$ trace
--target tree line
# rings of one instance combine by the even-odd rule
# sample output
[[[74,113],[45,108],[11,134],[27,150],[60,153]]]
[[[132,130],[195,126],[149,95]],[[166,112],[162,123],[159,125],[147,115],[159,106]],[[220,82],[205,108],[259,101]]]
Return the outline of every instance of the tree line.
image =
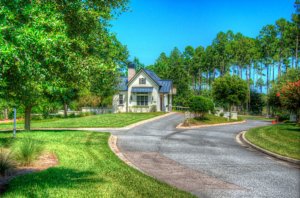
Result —
[[[248,37],[240,33],[235,33],[230,30],[226,32],[219,32],[213,40],[211,44],[207,47],[199,46],[195,48],[187,46],[182,53],[178,48],[174,48],[169,55],[163,52],[159,56],[154,64],[147,67],[156,72],[160,77],[173,80],[174,84],[177,88],[177,95],[174,101],[176,105],[185,105],[187,96],[193,93],[205,95],[209,94],[212,84],[217,77],[223,76],[228,73],[239,76],[247,82],[249,92],[247,101],[244,108],[249,111],[251,103],[250,96],[253,93],[268,94],[273,83],[291,68],[299,69],[299,35],[300,19],[298,14],[293,14],[290,21],[283,18],[279,19],[273,24],[267,25],[261,28],[259,35],[255,38]],[[269,105],[267,104],[269,114]]]

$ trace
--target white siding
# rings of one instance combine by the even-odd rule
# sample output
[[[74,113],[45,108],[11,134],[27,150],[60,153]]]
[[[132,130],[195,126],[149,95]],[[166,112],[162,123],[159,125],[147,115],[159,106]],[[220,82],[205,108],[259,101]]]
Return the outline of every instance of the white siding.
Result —
[[[122,91],[117,94],[113,96],[113,112],[117,113],[120,112],[126,112],[127,106],[127,93],[126,91]],[[122,94],[123,96],[123,105],[120,105],[119,102],[119,95]]]
[[[160,112],[160,104],[159,93],[159,88],[156,84],[148,75],[143,72],[141,72],[141,73],[134,77],[134,78],[130,84],[129,83],[128,92],[128,101],[129,111],[131,111],[133,112],[137,110],[131,107],[136,106],[137,106],[137,101],[136,94],[131,92],[133,86],[134,87],[153,87],[153,89],[152,93],[148,93],[148,105],[150,109],[152,105],[155,105],[158,112],[159,110]],[[139,84],[139,79],[141,78],[145,78],[146,80],[146,84]],[[149,110],[145,108],[140,109],[139,107],[138,111],[141,111],[145,112]]]

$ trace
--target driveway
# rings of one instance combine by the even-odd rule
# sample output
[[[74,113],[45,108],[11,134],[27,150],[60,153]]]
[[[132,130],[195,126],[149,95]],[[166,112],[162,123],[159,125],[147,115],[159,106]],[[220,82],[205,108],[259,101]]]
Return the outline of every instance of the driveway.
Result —
[[[136,127],[127,131],[113,132],[118,138],[118,147],[128,160],[141,170],[146,173],[179,188],[189,191],[198,196],[203,198],[208,197],[277,197],[296,198],[300,197],[299,190],[300,182],[300,170],[296,167],[276,160],[256,151],[242,146],[236,142],[235,137],[241,131],[254,127],[268,124],[267,122],[259,121],[248,121],[242,124],[201,128],[190,130],[183,130],[175,129],[175,126],[183,120],[183,115],[179,114],[174,114],[164,118]]]

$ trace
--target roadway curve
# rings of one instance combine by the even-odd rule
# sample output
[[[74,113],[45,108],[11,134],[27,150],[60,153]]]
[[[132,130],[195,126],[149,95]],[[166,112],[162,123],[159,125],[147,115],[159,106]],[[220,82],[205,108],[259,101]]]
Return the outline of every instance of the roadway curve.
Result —
[[[144,172],[181,189],[186,190],[202,198],[209,197],[265,197],[296,198],[300,197],[299,191],[300,181],[300,174],[299,168],[277,160],[250,148],[247,148],[237,143],[235,138],[238,133],[250,128],[270,124],[262,121],[251,121],[241,124],[222,126],[217,126],[188,130],[182,130],[174,128],[183,120],[183,114],[174,114],[155,121],[141,125],[127,131],[115,131],[112,133],[118,136],[118,147],[125,157],[137,167]]]

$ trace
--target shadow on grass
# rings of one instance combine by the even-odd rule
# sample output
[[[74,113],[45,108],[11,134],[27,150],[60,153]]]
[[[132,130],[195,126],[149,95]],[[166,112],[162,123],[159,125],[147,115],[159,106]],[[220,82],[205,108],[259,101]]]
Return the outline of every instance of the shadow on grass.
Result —
[[[20,195],[28,197],[40,197],[42,193],[44,197],[48,197],[50,192],[54,192],[46,189],[53,188],[65,188],[63,189],[69,188],[76,189],[80,188],[84,188],[91,185],[96,183],[98,184],[105,183],[104,179],[99,177],[95,172],[91,171],[78,171],[78,170],[61,167],[54,167],[41,172],[24,175],[17,177],[10,182],[4,194],[6,193],[15,195]]]
[[[11,137],[2,137],[4,138],[0,138],[0,147],[4,147],[7,148],[11,146],[15,141],[15,138]]]

